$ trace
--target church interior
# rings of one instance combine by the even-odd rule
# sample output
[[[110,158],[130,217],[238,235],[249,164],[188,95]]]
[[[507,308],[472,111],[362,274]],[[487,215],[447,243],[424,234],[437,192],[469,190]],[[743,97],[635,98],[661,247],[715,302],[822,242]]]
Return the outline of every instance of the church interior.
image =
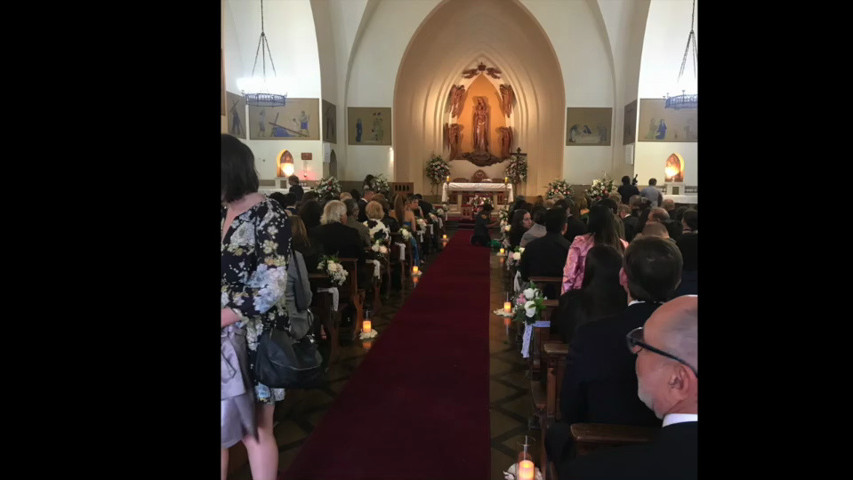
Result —
[[[530,478],[558,479],[547,463],[544,428],[558,416],[558,380],[566,352],[549,343],[545,331],[514,323],[499,311],[519,294],[511,251],[505,243],[514,201],[557,200],[572,192],[594,198],[612,195],[627,176],[641,192],[649,187],[675,206],[698,210],[698,0],[221,0],[221,133],[236,136],[252,150],[262,193],[289,192],[288,177],[295,175],[307,191],[322,192],[333,182],[339,192],[363,191],[367,177],[380,179],[392,208],[395,195],[420,194],[438,216],[416,239],[421,256],[420,274],[412,274],[412,261],[400,247],[401,270],[377,293],[370,313],[361,312],[352,332],[335,332],[326,384],[320,388],[289,391],[275,409],[275,435],[279,450],[278,479],[481,479]],[[255,479],[245,449],[239,443],[231,448],[226,480]],[[468,244],[483,202],[492,204],[489,249]],[[363,341],[357,334],[365,319],[371,320],[377,337]],[[326,304],[318,309],[335,327],[342,317]],[[520,468],[525,457],[536,465],[531,477]],[[551,298],[544,311],[558,307]]]

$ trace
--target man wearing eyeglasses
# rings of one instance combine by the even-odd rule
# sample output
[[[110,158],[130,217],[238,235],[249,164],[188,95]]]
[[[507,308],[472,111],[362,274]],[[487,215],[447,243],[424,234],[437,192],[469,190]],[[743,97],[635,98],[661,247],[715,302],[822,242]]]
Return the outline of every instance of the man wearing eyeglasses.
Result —
[[[698,296],[684,295],[664,304],[653,313],[644,326],[633,330],[626,336],[629,351],[636,355],[636,373],[638,380],[638,397],[663,421],[661,430],[651,443],[602,449],[567,462],[559,467],[560,480],[577,480],[595,478],[644,479],[692,479],[698,476]]]
[[[626,249],[619,281],[627,293],[628,306],[621,314],[595,320],[578,328],[569,347],[566,370],[561,386],[560,400],[562,419],[549,428],[546,440],[547,456],[557,465],[575,456],[570,427],[572,423],[586,422],[646,426],[660,426],[660,420],[637,396],[637,380],[634,355],[625,348],[625,335],[643,325],[662,303],[673,298],[680,282],[683,263],[680,251],[673,242],[657,237],[645,237],[633,240]]]

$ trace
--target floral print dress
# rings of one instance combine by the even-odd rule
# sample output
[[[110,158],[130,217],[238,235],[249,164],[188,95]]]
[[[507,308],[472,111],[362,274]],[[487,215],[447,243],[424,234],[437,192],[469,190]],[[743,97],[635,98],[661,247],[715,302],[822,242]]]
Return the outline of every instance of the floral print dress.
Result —
[[[272,327],[286,328],[288,319],[285,297],[285,290],[287,279],[287,263],[290,253],[291,231],[290,220],[278,203],[267,198],[235,218],[221,244],[221,308],[231,308],[240,318],[240,322],[246,330],[250,376],[253,371],[259,335],[269,332]],[[270,389],[253,378],[257,402],[271,404],[284,399],[284,389]],[[223,204],[221,208],[221,231],[224,224],[228,208]]]

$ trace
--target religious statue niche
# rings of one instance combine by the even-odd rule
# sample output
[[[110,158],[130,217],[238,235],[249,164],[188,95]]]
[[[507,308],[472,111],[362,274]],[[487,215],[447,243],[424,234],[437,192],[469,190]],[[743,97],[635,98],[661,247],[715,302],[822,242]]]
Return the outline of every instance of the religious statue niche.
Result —
[[[682,157],[678,153],[673,153],[667,158],[665,168],[665,182],[684,182],[684,162]]]
[[[450,154],[449,159],[452,160],[459,157],[460,147],[462,140],[462,131],[465,127],[462,125],[457,123],[449,124],[445,123],[445,146],[450,149]]]
[[[461,115],[467,95],[467,92],[464,85],[455,85],[451,87],[449,98],[449,102],[451,109],[451,117],[455,118]]]
[[[509,117],[511,116],[513,106],[515,99],[514,91],[511,85],[507,84],[500,84],[501,104],[501,109],[506,116]]]
[[[498,163],[502,160],[489,152],[491,140],[490,137],[491,131],[490,127],[491,121],[490,116],[491,112],[491,108],[488,103],[488,98],[484,96],[473,97],[475,101],[472,113],[472,131],[474,151],[463,154],[463,157],[478,166],[486,166]]]

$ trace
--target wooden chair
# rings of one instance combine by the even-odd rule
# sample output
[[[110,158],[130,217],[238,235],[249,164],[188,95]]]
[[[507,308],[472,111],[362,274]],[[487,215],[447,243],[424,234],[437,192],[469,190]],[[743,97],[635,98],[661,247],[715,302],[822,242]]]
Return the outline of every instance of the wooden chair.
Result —
[[[346,332],[347,339],[351,336],[350,340],[355,340],[360,332],[364,318],[364,302],[367,290],[358,288],[358,270],[356,258],[339,258],[341,264],[346,270],[348,274],[344,284],[339,287],[340,294],[339,303],[345,305],[347,304],[352,305],[356,313],[352,327],[352,332]]]
[[[401,287],[404,292],[408,286],[408,281],[410,281],[410,277],[411,269],[414,264],[414,258],[411,243],[405,240],[399,230],[391,233],[391,241],[393,246],[392,257],[399,265],[398,267],[401,273]],[[403,262],[399,262],[400,254],[398,243],[405,245],[404,256],[405,260]]]
[[[318,327],[315,331],[316,338],[320,339],[319,330],[319,324],[326,328],[327,337],[325,341],[321,340],[321,344],[329,344],[329,349],[327,368],[332,365],[337,359],[339,354],[339,340],[340,306],[337,311],[332,309],[332,294],[328,292],[319,292],[320,289],[327,288],[332,286],[327,274],[323,273],[309,273],[309,279],[313,296],[312,299],[311,309]]]

